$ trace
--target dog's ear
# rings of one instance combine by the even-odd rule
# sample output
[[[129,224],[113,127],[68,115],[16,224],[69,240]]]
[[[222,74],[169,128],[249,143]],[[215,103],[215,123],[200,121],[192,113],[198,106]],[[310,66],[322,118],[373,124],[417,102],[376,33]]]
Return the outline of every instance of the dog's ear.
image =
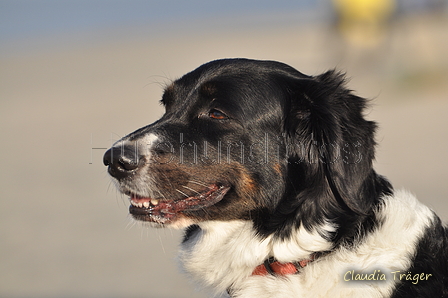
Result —
[[[359,214],[366,214],[372,203],[366,198],[362,198],[364,190],[373,186],[366,186],[367,180],[376,176],[372,169],[372,161],[374,157],[374,134],[376,127],[375,123],[364,119],[363,112],[366,106],[366,100],[355,95],[349,90],[345,88],[345,80],[343,75],[334,71],[330,71],[316,77],[298,78],[288,89],[288,100],[285,106],[285,128],[287,136],[287,156],[290,168],[302,172],[301,190],[305,196],[324,197],[328,206],[336,205],[348,212]]]

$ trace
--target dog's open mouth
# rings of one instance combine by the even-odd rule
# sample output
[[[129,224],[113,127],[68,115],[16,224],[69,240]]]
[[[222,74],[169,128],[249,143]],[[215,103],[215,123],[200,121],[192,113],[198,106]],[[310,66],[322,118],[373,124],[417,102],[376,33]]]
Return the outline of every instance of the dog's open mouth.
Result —
[[[230,188],[230,186],[219,184],[211,184],[206,189],[201,192],[198,192],[196,196],[187,197],[183,199],[167,200],[164,198],[157,199],[140,197],[132,194],[130,198],[131,205],[129,209],[130,214],[136,219],[138,220],[154,222],[162,224],[168,223],[176,219],[180,213],[202,209],[213,205],[221,201]]]

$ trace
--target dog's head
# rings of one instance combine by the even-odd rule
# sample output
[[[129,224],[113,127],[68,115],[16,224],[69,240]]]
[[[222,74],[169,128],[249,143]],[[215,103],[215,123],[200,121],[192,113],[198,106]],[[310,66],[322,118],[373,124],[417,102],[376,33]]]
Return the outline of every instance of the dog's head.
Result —
[[[129,196],[131,201],[130,213],[137,219],[162,225],[185,226],[206,221],[240,219],[253,221],[261,234],[279,231],[284,234],[291,225],[303,224],[305,228],[328,222],[340,227],[345,225],[340,221],[354,221],[361,216],[368,214],[379,194],[389,187],[387,182],[378,177],[372,169],[375,124],[362,116],[366,101],[345,89],[343,76],[333,71],[315,77],[307,76],[282,63],[241,59],[228,59],[210,62],[185,75],[167,87],[161,101],[166,110],[161,119],[126,136],[105,153],[104,160],[110,174],[114,177],[121,192]]]

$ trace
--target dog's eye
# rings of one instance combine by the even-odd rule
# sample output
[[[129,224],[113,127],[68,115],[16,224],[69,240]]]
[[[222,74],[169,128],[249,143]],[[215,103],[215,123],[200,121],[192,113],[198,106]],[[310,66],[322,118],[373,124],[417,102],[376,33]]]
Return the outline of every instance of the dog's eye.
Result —
[[[209,113],[209,117],[213,119],[220,120],[224,120],[230,118],[222,112],[218,110],[214,109],[212,109]]]

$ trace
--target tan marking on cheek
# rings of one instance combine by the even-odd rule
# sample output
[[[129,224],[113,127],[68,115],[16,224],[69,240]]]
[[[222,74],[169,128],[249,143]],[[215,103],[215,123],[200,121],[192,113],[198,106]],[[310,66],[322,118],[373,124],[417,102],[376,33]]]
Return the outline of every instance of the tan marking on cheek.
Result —
[[[280,164],[279,163],[275,163],[273,167],[274,171],[280,175],[282,175],[282,168]]]
[[[251,205],[256,206],[255,198],[259,190],[259,188],[256,182],[253,178],[251,174],[244,166],[236,162],[228,165],[228,170],[227,175],[234,181],[236,190],[240,198],[243,199],[245,205]]]
[[[257,188],[256,184],[250,175],[246,174],[248,173],[243,172],[241,178],[241,183],[242,191],[246,193],[250,193],[253,194],[256,192]]]

